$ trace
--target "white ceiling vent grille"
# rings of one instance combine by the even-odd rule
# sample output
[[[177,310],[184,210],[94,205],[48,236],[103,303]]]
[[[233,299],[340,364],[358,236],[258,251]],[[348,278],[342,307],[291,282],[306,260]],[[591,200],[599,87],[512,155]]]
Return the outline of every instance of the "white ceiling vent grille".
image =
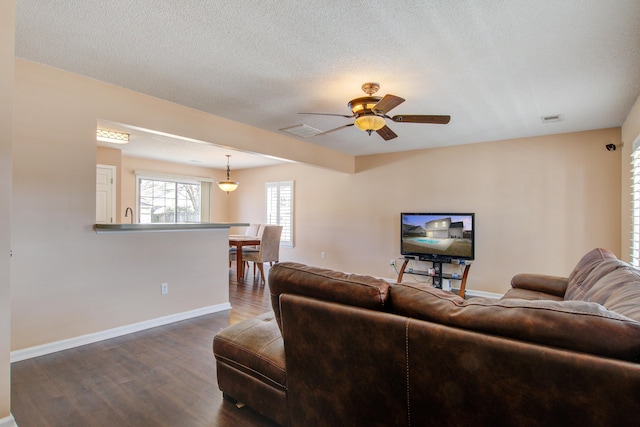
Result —
[[[305,138],[314,136],[319,134],[323,132],[322,131],[312,127],[305,124],[301,124],[303,125],[298,125],[286,128],[280,129],[280,131],[292,134],[301,137]]]

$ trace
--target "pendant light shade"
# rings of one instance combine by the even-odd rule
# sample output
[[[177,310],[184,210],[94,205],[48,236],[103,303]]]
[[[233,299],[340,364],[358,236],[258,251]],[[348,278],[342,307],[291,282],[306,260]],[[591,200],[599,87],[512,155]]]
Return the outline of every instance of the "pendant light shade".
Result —
[[[239,182],[225,181],[221,181],[216,183],[218,184],[218,185],[221,190],[224,191],[228,193],[238,188]]]
[[[224,181],[218,181],[217,184],[221,190],[227,192],[227,194],[237,189],[239,182],[230,180],[230,174],[229,159],[232,155],[226,155],[227,159],[226,180]]]

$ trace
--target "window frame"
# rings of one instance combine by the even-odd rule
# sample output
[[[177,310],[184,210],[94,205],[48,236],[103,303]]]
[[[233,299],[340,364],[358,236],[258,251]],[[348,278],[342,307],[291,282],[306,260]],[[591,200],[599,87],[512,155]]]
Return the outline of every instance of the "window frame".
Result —
[[[175,175],[142,171],[135,171],[135,184],[136,188],[135,193],[136,219],[139,224],[140,222],[140,181],[145,180],[169,182],[177,184],[200,185],[200,223],[211,221],[211,189],[213,180],[209,178],[190,176]],[[188,222],[173,222],[177,224]]]

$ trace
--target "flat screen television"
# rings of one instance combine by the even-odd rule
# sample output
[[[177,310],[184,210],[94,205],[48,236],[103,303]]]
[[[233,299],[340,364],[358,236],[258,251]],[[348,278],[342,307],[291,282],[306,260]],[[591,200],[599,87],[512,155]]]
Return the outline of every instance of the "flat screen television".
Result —
[[[475,256],[475,213],[401,213],[401,254],[406,257],[412,257],[427,261],[436,261],[449,262],[453,260],[473,260]]]

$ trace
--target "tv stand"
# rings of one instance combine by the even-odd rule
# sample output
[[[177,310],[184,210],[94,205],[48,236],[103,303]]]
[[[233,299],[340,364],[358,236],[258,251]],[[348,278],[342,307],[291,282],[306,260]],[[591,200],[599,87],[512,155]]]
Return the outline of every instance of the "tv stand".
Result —
[[[407,266],[409,262],[414,260],[416,258],[410,257],[406,257],[404,261],[398,275],[397,283],[401,283],[405,271],[409,274],[425,276],[431,277],[433,287],[442,289],[443,279],[456,280],[460,281],[460,286],[459,295],[464,298],[468,273],[470,268],[470,264],[465,264],[465,267],[461,277],[443,272],[442,263],[451,263],[446,261],[437,260],[417,259],[420,261],[431,262],[433,267],[433,271],[425,270],[416,270],[410,269],[406,271]]]

